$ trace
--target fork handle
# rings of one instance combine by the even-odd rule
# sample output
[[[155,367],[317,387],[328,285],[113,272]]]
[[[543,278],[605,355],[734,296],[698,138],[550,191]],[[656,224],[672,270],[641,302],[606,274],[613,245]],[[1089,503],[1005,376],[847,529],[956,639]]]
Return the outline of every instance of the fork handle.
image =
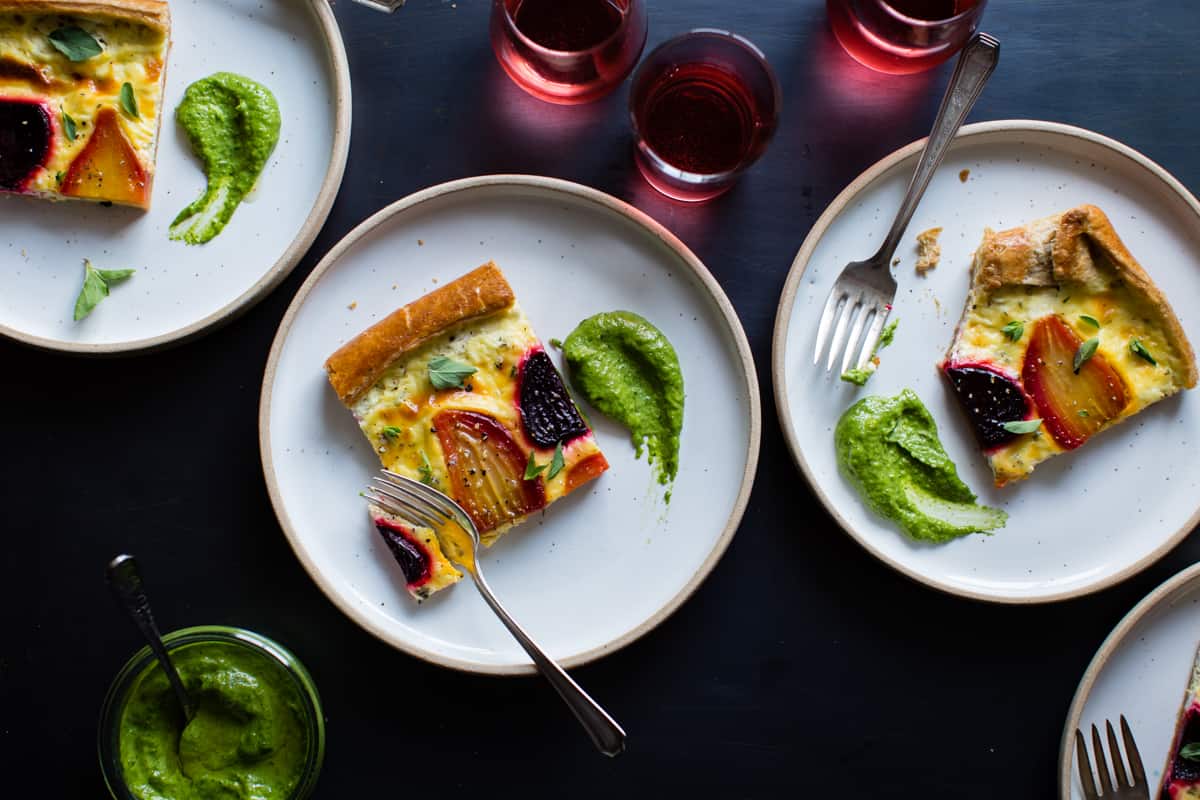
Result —
[[[600,752],[612,758],[624,751],[626,734],[620,725],[567,674],[557,663],[544,653],[541,649],[512,618],[494,595],[480,572],[476,570],[473,575],[475,584],[484,599],[533,661],[538,670],[552,686],[587,732]]]
[[[872,261],[876,266],[885,266],[889,264],[919,202],[954,138],[998,63],[999,53],[999,42],[987,33],[973,35],[961,53],[952,77],[948,85],[931,131],[896,218],[882,246]]]

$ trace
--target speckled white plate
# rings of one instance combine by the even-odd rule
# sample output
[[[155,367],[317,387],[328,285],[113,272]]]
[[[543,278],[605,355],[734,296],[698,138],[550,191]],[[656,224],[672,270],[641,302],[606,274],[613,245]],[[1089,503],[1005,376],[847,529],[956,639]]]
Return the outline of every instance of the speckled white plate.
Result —
[[[777,406],[792,453],[821,501],[846,531],[875,556],[909,576],[944,591],[989,601],[1023,603],[1057,600],[1099,590],[1144,569],[1185,537],[1200,519],[1200,463],[1193,455],[1200,438],[1200,399],[1194,391],[1166,400],[1095,438],[1080,450],[1046,461],[1028,480],[997,490],[951,388],[937,369],[953,336],[968,291],[970,258],[986,227],[1004,229],[1087,202],[1105,210],[1121,238],[1171,300],[1192,342],[1200,343],[1200,205],[1171,175],[1136,151],[1097,134],[1069,126],[1038,121],[998,121],[964,127],[920,205],[897,254],[901,261],[894,271],[900,286],[891,319],[900,319],[895,344],[881,353],[882,366],[864,390],[826,375],[811,364],[818,318],[833,281],[846,262],[869,256],[884,236],[909,180],[921,143],[908,145],[867,170],[839,195],[814,226],[796,257],[779,306],[774,337],[773,368]],[[973,535],[942,545],[917,544],[904,537],[893,524],[872,514],[836,467],[833,426],[846,408],[866,394],[894,395],[906,386],[918,394],[934,416],[947,451],[982,502],[1008,510],[1009,525],[992,536]],[[924,279],[914,273],[916,232],[943,226],[941,264]]]
[[[5,284],[0,294],[0,334],[40,347],[89,354],[110,354],[156,348],[193,337],[249,308],[288,274],[313,241],[327,217],[341,181],[349,145],[351,108],[349,71],[337,23],[326,0],[172,0],[172,42],[169,58],[155,183],[150,211],[76,203],[51,203],[24,197],[0,196],[0,262]],[[282,136],[254,191],[221,234],[202,247],[168,240],[168,226],[177,213],[204,190],[204,175],[173,115],[188,84],[221,70],[243,74],[266,85],[276,96],[282,116]],[[82,283],[84,258],[103,268],[135,268],[136,275],[111,293],[85,321],[72,321],[74,303]]]
[[[399,201],[364,222],[331,250],[300,290],[280,325],[266,368],[260,412],[260,439],[266,480],[276,513],[299,559],[323,591],[348,616],[386,642],[434,663],[475,672],[513,674],[533,671],[525,654],[469,585],[460,584],[417,606],[408,596],[398,567],[369,522],[359,491],[380,464],[325,379],[322,363],[344,342],[393,310],[492,258],[504,270],[535,330],[545,340],[565,337],[586,316],[619,308],[639,313],[663,330],[678,352],[685,382],[686,399],[680,470],[668,505],[645,460],[635,459],[628,432],[593,410],[588,413],[611,468],[598,479],[507,535],[481,557],[489,582],[510,611],[550,654],[569,666],[599,658],[644,634],[683,603],[715,566],[741,519],[755,471],[761,429],[757,379],[747,341],[731,305],[704,266],[679,240],[643,213],[603,193],[564,181],[531,176],[489,176],[442,184]]]
[[[1062,800],[1083,799],[1075,758],[1074,731],[1081,727],[1090,744],[1090,727],[1094,724],[1103,732],[1106,719],[1116,724],[1122,714],[1126,717],[1134,735],[1152,791],[1160,784],[1200,637],[1200,565],[1195,565],[1175,575],[1143,599],[1115,628],[1100,647],[1082,679],[1068,713],[1060,747],[1059,790]]]

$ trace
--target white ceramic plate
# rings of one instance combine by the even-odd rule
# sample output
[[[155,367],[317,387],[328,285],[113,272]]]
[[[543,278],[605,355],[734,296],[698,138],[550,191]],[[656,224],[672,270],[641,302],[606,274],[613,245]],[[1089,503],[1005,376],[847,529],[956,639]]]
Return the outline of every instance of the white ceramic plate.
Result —
[[[760,426],[757,382],[748,344],[733,309],[702,263],[666,230],[637,210],[596,190],[548,178],[491,175],[432,187],[395,203],[361,224],[330,252],[303,285],[281,324],[266,369],[260,413],[260,434],[265,476],[277,515],[301,562],[330,599],[361,626],[402,650],[443,665],[472,671],[509,674],[533,671],[527,657],[470,586],[461,584],[418,606],[407,596],[400,571],[370,525],[358,492],[380,464],[325,379],[322,363],[341,344],[396,308],[493,258],[511,281],[521,305],[542,339],[564,338],[583,317],[623,308],[641,314],[663,330],[678,352],[687,396],[681,446],[681,469],[667,505],[644,460],[635,460],[628,432],[591,409],[589,415],[612,468],[601,478],[508,535],[482,557],[488,580],[512,613],[552,656],[567,664],[580,664],[612,651],[644,634],[681,604],[711,570],[731,539],[744,510],[756,465]]]
[[[1059,789],[1062,799],[1083,798],[1074,753],[1074,731],[1080,727],[1091,744],[1090,728],[1094,723],[1103,735],[1106,719],[1116,726],[1121,715],[1126,716],[1136,740],[1152,793],[1161,781],[1200,636],[1200,565],[1193,566],[1171,578],[1145,598],[1116,626],[1097,652],[1082,679],[1067,716],[1060,748]]]
[[[952,339],[968,290],[970,258],[986,227],[1004,229],[1087,202],[1105,209],[1120,236],[1170,299],[1192,341],[1200,342],[1200,324],[1194,299],[1200,296],[1200,209],[1194,197],[1160,167],[1129,148],[1092,132],[1053,123],[1005,120],[966,126],[961,132],[920,205],[897,254],[902,261],[894,270],[900,286],[891,319],[900,319],[895,344],[881,353],[882,365],[864,391],[818,371],[811,362],[818,319],[835,277],[847,262],[870,256],[885,234],[909,180],[921,143],[910,144],[870,168],[843,192],[817,222],[796,257],[780,303],[774,337],[773,368],[777,405],[791,451],[823,504],[848,533],[873,554],[910,577],[945,591],[988,601],[1022,603],[1058,600],[1107,587],[1148,566],[1191,531],[1200,517],[1200,464],[1186,443],[1200,443],[1200,399],[1190,392],[1163,402],[1095,438],[1079,451],[1042,464],[1031,479],[997,490],[949,384],[936,368]],[[963,478],[985,504],[1002,507],[1011,515],[1007,526],[992,536],[975,535],[937,546],[911,542],[889,522],[872,514],[836,467],[833,426],[847,407],[866,394],[893,395],[907,386],[917,392],[937,421],[942,440]],[[943,226],[941,264],[924,279],[914,273],[916,232]],[[965,183],[958,178],[963,169],[971,170]]]
[[[189,338],[245,310],[283,279],[306,251],[326,219],[342,177],[349,145],[351,104],[348,67],[338,27],[326,0],[177,0],[171,3],[172,29],[156,175],[150,212],[80,203],[51,203],[23,197],[0,196],[0,226],[5,288],[0,294],[0,334],[43,348],[97,354],[149,349]],[[176,214],[204,190],[205,176],[173,114],[188,84],[221,70],[243,74],[264,84],[276,95],[282,118],[281,138],[254,191],[221,234],[202,247],[168,240],[168,226]],[[138,274],[116,289],[83,322],[72,321],[73,306],[82,283],[84,258],[103,268],[135,268]]]

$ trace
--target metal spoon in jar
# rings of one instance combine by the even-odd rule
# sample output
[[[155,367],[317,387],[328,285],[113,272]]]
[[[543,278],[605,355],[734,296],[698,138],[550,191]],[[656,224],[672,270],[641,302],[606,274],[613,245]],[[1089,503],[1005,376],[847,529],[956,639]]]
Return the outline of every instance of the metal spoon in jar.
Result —
[[[143,635],[165,673],[184,712],[186,719],[190,720],[194,713],[194,707],[177,671],[171,661],[154,619],[136,560],[132,555],[122,554],[114,558],[106,567],[106,580],[114,595]]]

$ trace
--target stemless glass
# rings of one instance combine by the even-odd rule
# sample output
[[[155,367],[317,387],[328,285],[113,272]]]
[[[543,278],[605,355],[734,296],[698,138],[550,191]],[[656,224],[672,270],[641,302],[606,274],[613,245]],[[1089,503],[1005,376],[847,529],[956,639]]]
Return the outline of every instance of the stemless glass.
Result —
[[[490,31],[492,46],[498,61],[512,80],[528,93],[544,101],[561,104],[575,104],[593,101],[612,91],[630,72],[640,56],[647,38],[647,18],[643,0],[493,0]]]
[[[877,71],[892,74],[911,74],[929,69],[948,59],[960,50],[978,28],[987,0],[827,0],[827,10],[834,35],[848,54],[861,64]]]
[[[781,99],[777,80],[763,53],[747,39],[723,30],[697,29],[663,43],[648,56],[634,75],[629,107],[634,136],[636,166],[654,188],[672,198],[690,203],[708,200],[728,190],[739,176],[762,155],[777,126]]]

